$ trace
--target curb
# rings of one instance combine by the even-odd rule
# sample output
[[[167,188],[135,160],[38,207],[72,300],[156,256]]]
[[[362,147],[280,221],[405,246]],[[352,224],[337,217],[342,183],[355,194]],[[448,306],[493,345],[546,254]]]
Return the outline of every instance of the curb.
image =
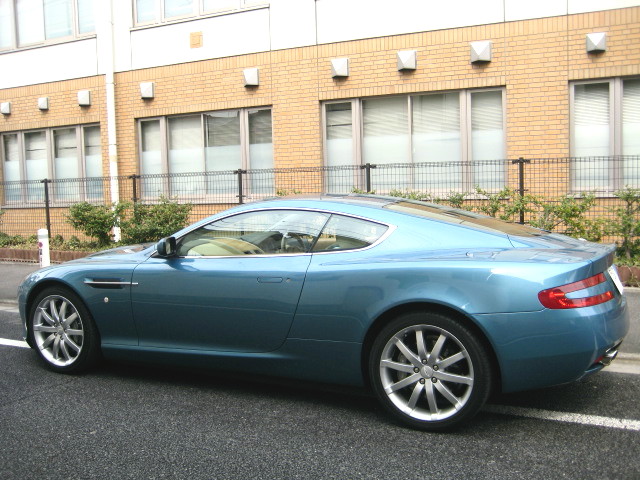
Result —
[[[620,352],[616,358],[617,359],[622,360],[628,362],[636,362],[640,363],[640,353],[628,353]]]

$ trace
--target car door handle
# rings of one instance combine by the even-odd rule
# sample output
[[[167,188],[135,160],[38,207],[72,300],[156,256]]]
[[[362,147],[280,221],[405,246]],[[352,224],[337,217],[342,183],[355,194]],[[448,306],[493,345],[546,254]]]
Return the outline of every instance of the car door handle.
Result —
[[[258,279],[257,279],[259,283],[282,283],[284,278],[280,277],[258,277]]]

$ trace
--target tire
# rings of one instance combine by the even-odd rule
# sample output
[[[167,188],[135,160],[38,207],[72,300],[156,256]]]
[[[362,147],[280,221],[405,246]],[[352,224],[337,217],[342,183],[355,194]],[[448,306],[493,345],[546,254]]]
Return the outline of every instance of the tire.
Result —
[[[61,373],[80,373],[86,371],[94,365],[100,356],[100,340],[97,328],[89,311],[77,295],[64,287],[49,287],[42,291],[35,299],[29,312],[28,323],[28,333],[31,343],[41,359],[49,369]]]
[[[397,421],[417,429],[435,431],[450,429],[470,419],[483,406],[491,391],[493,372],[486,350],[469,329],[448,317],[440,314],[423,312],[403,314],[384,327],[374,341],[369,359],[369,374],[374,392],[380,403]]]

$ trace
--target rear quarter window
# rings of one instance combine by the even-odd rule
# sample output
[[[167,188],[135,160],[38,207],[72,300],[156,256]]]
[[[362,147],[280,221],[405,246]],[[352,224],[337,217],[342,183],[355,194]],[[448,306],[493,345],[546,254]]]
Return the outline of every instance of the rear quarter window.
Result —
[[[328,252],[350,250],[358,249],[367,247],[375,243],[385,234],[389,227],[367,220],[333,214],[323,229],[312,251],[315,252]]]

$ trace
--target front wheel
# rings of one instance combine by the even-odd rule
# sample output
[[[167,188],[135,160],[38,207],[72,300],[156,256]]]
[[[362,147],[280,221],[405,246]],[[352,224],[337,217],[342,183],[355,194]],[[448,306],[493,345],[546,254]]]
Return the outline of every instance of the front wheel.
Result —
[[[492,382],[491,366],[485,349],[468,328],[446,316],[434,313],[410,313],[398,317],[383,329],[374,341],[369,361],[369,372],[375,394],[383,406],[399,421],[415,428],[432,431],[449,429],[471,418],[483,405],[490,393]]]
[[[52,370],[63,373],[78,373],[86,370],[93,365],[99,356],[99,335],[91,314],[80,299],[72,292],[62,287],[51,287],[42,291],[36,298],[29,313],[29,333],[32,344],[45,364]]]

